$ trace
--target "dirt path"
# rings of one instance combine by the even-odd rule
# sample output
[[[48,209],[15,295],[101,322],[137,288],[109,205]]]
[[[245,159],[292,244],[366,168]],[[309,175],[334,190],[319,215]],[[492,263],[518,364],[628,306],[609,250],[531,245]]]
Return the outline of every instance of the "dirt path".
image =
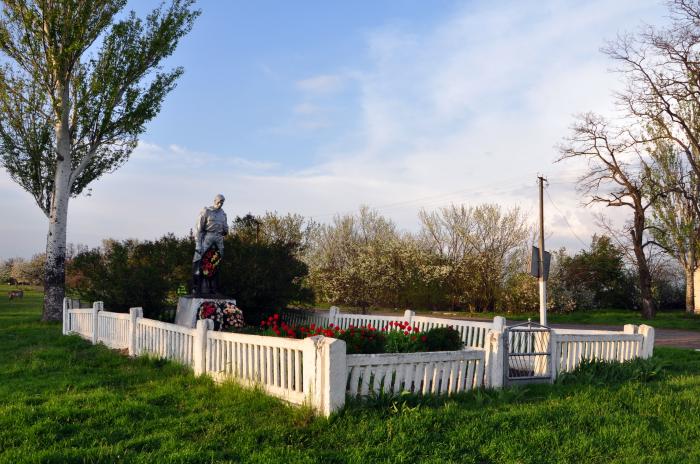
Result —
[[[655,346],[665,346],[700,350],[700,332],[676,329],[655,328]],[[559,328],[589,330],[606,330],[623,331],[623,325],[607,325],[585,324],[551,324],[552,327]],[[462,320],[469,320],[483,322],[492,320],[492,318],[487,319],[463,318],[456,315],[435,315],[438,317]],[[508,325],[516,325],[525,321],[514,321],[508,320]],[[396,315],[396,313],[375,313],[373,314]]]
[[[681,348],[700,349],[700,332],[674,329],[655,328],[655,346],[667,346]],[[623,326],[605,325],[564,324],[563,324],[551,324],[556,328],[591,330],[612,330],[621,331]]]

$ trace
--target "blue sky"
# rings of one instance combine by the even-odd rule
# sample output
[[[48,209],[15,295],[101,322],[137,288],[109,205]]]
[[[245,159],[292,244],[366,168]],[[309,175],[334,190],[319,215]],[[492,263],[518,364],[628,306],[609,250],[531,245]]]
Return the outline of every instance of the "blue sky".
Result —
[[[202,15],[166,65],[184,67],[186,71],[156,119],[150,123],[130,161],[122,169],[94,183],[91,196],[73,199],[69,213],[69,241],[95,246],[104,238],[155,238],[167,232],[186,234],[200,211],[219,191],[228,197],[225,209],[230,217],[251,212],[297,212],[326,222],[336,213],[355,211],[362,204],[373,205],[407,231],[419,228],[417,211],[458,203],[498,202],[506,207],[519,206],[535,218],[537,194],[534,180],[539,172],[553,180],[548,190],[558,209],[546,204],[549,244],[578,250],[596,229],[593,210],[582,208],[572,182],[579,166],[552,164],[557,154],[554,147],[564,137],[575,113],[592,110],[609,115],[613,110],[611,95],[620,80],[598,49],[619,32],[636,29],[643,21],[657,24],[665,20],[662,3],[650,0],[439,2],[414,1],[294,2],[272,1],[252,2],[201,0]],[[47,227],[45,218],[27,194],[0,172],[0,215],[0,257],[28,256],[43,249]],[[142,0],[129,5],[142,15],[159,2]]]

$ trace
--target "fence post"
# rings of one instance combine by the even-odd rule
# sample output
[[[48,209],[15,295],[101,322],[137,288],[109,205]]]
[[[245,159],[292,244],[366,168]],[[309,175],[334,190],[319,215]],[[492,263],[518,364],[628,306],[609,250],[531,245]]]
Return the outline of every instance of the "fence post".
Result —
[[[504,353],[505,349],[503,332],[492,330],[487,333],[485,365],[485,374],[484,385],[488,388],[501,388],[503,385],[504,371]]]
[[[339,312],[339,308],[335,306],[331,306],[329,310],[329,324],[337,325],[338,314]]]
[[[493,320],[493,330],[500,332],[504,331],[506,327],[506,320],[504,317],[500,316],[495,316]]]
[[[317,339],[321,336],[313,336],[303,340],[302,356],[303,374],[303,384],[302,388],[306,398],[305,400],[307,404],[313,408],[315,408],[318,403],[317,397],[319,394],[317,386]]]
[[[93,331],[92,338],[92,343],[97,345],[98,339],[98,322],[100,307],[101,302],[97,301],[93,303],[92,310]]]
[[[210,319],[204,320],[199,320],[197,321],[194,335],[193,352],[194,357],[193,364],[194,375],[201,375],[206,372],[207,350],[207,333],[208,329],[213,328],[208,322],[214,323]]]
[[[138,333],[137,329],[138,323],[138,318],[143,317],[143,311],[141,307],[134,307],[129,310],[130,317],[130,321],[128,339],[128,352],[129,356],[134,357],[138,355],[137,348],[137,341]]]
[[[638,328],[636,325],[632,324],[625,324],[623,327],[623,332],[626,334],[636,334],[638,329]]]
[[[69,302],[70,300],[66,297],[64,297],[63,302],[63,312],[62,316],[63,320],[62,331],[62,335],[66,335],[70,333],[70,316],[69,311],[70,307]]]
[[[413,318],[415,315],[415,311],[409,310],[405,310],[404,315],[404,319],[411,327],[413,324]]]
[[[559,361],[559,340],[554,330],[550,330],[549,334],[550,336],[550,371],[552,382],[555,381],[558,373]]]
[[[344,341],[320,336],[315,342],[317,360],[315,380],[316,384],[315,393],[316,391],[314,408],[326,417],[343,407],[345,402],[345,389],[347,380],[346,345]]]
[[[654,343],[655,339],[655,330],[653,327],[646,325],[640,325],[638,332],[644,336],[643,340],[641,357],[644,359],[647,359],[653,356]]]

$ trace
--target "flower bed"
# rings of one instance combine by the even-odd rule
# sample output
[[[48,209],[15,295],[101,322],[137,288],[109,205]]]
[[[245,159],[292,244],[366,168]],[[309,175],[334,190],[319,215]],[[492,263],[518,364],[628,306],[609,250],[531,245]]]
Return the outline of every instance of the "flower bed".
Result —
[[[453,351],[462,349],[463,345],[459,332],[451,327],[440,327],[421,332],[419,328],[404,321],[390,321],[386,327],[378,329],[370,324],[357,327],[350,325],[347,329],[343,329],[331,323],[326,326],[319,326],[315,324],[303,325],[289,325],[281,321],[278,314],[274,314],[261,322],[262,335],[300,339],[320,335],[345,341],[347,354],[407,353],[438,351]]]

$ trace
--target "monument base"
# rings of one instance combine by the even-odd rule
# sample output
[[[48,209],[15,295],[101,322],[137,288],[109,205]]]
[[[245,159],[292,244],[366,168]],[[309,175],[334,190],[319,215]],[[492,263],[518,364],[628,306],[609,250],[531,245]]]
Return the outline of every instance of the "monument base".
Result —
[[[175,318],[175,324],[185,327],[194,328],[198,319],[198,311],[200,306],[203,302],[208,301],[215,303],[225,303],[227,302],[235,304],[235,299],[229,298],[224,298],[219,295],[212,295],[211,297],[201,296],[184,296],[179,298]]]

